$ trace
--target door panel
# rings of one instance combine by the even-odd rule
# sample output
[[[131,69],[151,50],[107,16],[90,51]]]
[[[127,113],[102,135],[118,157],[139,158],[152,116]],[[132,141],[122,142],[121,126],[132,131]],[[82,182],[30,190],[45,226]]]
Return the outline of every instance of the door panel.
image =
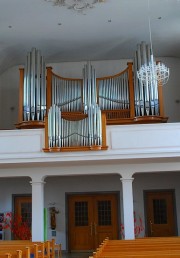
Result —
[[[68,200],[69,214],[69,245],[71,251],[80,250],[93,250],[108,236],[112,239],[117,239],[118,235],[117,218],[117,198],[115,194],[106,194],[104,195],[83,195],[85,196],[77,195],[73,195],[69,196]]]
[[[95,206],[95,219],[94,217],[95,223],[95,235],[94,242],[95,248],[99,246],[106,237],[108,237],[111,239],[117,239],[118,236],[117,231],[117,200],[116,195],[99,195],[94,198]]]
[[[175,234],[174,203],[174,196],[173,191],[165,191],[161,192],[148,192],[146,195],[147,218],[148,234],[148,236],[154,237],[158,237],[162,236],[166,237],[167,236],[174,236]]]
[[[93,217],[93,211],[92,198],[87,196],[79,196],[76,198],[73,197],[75,196],[71,196],[68,201],[69,211],[69,240],[71,248],[71,250],[91,250],[92,246],[92,229],[93,231],[91,218]]]
[[[32,200],[31,196],[15,196],[14,199],[14,215],[17,220],[19,220],[19,219],[23,222],[28,225],[29,228],[31,228],[32,218]],[[16,238],[15,236],[14,238]]]

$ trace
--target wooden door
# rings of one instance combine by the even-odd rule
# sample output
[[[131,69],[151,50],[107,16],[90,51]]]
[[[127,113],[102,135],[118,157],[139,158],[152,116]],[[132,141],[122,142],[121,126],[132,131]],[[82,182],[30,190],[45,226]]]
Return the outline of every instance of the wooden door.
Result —
[[[117,206],[117,198],[116,194],[99,194],[97,195],[73,195],[69,196],[68,201],[69,225],[69,247],[70,251],[77,251],[92,250],[96,249],[99,245],[107,236],[111,239],[118,239]]]
[[[118,237],[118,233],[117,210],[117,195],[109,194],[107,195],[98,195],[94,197],[94,212],[95,210],[94,217],[94,249],[98,247],[106,237],[109,237],[109,239],[117,239]]]
[[[172,236],[176,235],[175,232],[175,225],[174,204],[174,192],[172,191],[163,191],[157,192],[151,191],[153,192],[147,192],[146,195],[146,199],[147,219],[147,226],[148,236],[153,237],[161,237]]]
[[[21,226],[23,222],[24,224],[23,228],[29,237],[29,232],[27,232],[26,228],[26,224],[31,230],[32,216],[32,197],[30,196],[15,196],[14,199],[14,218],[17,222],[15,222],[19,224],[19,227],[21,227]],[[14,236],[15,239],[18,239],[16,238],[18,237]],[[18,222],[21,221],[22,223],[20,223]]]

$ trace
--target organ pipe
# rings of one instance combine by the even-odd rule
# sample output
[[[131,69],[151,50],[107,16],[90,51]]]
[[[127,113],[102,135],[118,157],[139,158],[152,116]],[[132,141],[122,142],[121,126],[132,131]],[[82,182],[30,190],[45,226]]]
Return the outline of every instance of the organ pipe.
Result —
[[[80,79],[69,79],[58,76],[54,74],[52,76],[52,98],[51,103],[54,104],[58,105],[61,109],[62,112],[73,112],[82,111],[82,80]]]
[[[108,110],[129,109],[129,102],[130,104],[129,95],[129,89],[128,76],[128,72],[127,68],[124,72],[118,75],[98,79],[98,85],[99,105],[102,111],[103,110]]]
[[[87,113],[87,108],[91,105],[96,105],[97,101],[97,97],[96,80],[96,74],[95,70],[91,64],[89,60],[85,66],[84,65],[83,72],[83,102],[84,112]]]
[[[87,117],[81,120],[73,121],[62,118],[62,114],[60,109],[57,105],[53,104],[50,108],[48,112],[48,142],[49,148],[60,147],[83,146],[91,146],[98,145],[98,146],[102,145],[102,126],[101,111],[98,105],[92,105],[88,108],[87,113]]]
[[[41,52],[35,48],[32,48],[31,52],[28,53],[27,56],[24,72],[24,79],[23,100],[23,120],[26,121],[32,121],[36,120],[39,121],[43,121],[46,109],[46,93],[45,72],[45,65],[43,57],[41,56]]]
[[[140,42],[142,43],[137,45],[137,50],[135,54],[134,63],[134,75],[135,95],[135,105],[136,116],[146,116],[153,115],[158,116],[160,115],[159,106],[158,85],[157,81],[150,82],[146,81],[143,85],[137,78],[137,72],[143,64],[144,65],[148,65],[150,61],[151,53],[151,49],[149,45],[144,42]]]

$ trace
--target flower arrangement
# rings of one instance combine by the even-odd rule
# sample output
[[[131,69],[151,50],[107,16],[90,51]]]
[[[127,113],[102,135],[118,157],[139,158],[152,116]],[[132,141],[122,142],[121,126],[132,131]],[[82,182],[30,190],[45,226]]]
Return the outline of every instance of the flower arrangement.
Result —
[[[23,240],[27,240],[31,239],[31,229],[28,223],[28,222],[23,220],[22,217],[18,216],[13,216],[12,212],[9,212],[4,215],[3,225],[3,229],[10,229],[10,230],[12,233],[14,238],[17,239]]]
[[[137,216],[135,210],[134,212],[134,232],[135,238],[138,238],[140,235],[142,231],[143,233],[144,229],[142,219],[138,214]],[[123,239],[125,238],[124,229],[124,224],[121,223],[120,228],[120,232],[122,240]]]

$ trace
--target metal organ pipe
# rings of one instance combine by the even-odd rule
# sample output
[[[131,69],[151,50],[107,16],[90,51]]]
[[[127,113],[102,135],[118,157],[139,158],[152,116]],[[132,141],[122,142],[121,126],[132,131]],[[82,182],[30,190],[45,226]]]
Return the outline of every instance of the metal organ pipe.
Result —
[[[151,51],[151,47],[144,42],[140,42],[142,43],[137,45],[137,50],[135,54],[134,65],[134,71],[135,97],[136,109],[135,107],[136,116],[153,115],[159,115],[159,111],[158,90],[158,86],[157,81],[152,81],[154,82],[150,83],[147,81],[143,84],[137,79],[137,72],[141,67],[143,65],[148,65],[150,61]]]
[[[54,104],[50,108],[48,112],[48,142],[50,148],[57,147],[62,147],[81,146],[85,146],[102,145],[102,130],[101,111],[98,105],[91,105],[88,109],[87,114],[88,112],[88,117],[82,120],[76,121],[72,121],[66,120],[61,117],[61,111],[58,106]]]
[[[78,79],[68,79],[57,76],[54,73],[52,76],[52,104],[55,104],[61,107],[61,111],[68,112],[82,111],[82,105],[81,101],[82,97],[82,81]]]
[[[40,51],[35,48],[32,48],[32,51],[27,54],[27,58],[24,71],[24,78],[23,107],[23,112],[24,116],[23,117],[24,121],[32,121],[36,120],[38,121],[42,120],[43,122],[46,109],[46,93],[45,72],[45,65],[44,60],[41,55]]]
[[[102,110],[110,110],[125,109],[129,109],[130,107],[128,83],[128,74],[127,70],[121,74],[113,77],[101,79],[99,79],[99,105]]]
[[[35,90],[36,84],[35,86],[36,81],[35,78],[36,80],[35,75],[36,77],[35,68],[36,63],[35,57],[36,51],[34,47],[32,50],[31,58],[32,56],[31,61],[31,104],[30,108],[31,112],[31,119],[34,120],[35,116]]]
[[[40,104],[41,116],[41,120],[43,120],[46,112],[46,68],[43,56],[41,56],[41,64],[40,62],[41,68],[40,70],[41,72],[40,89]]]
[[[83,102],[84,112],[87,113],[87,110],[90,105],[95,105],[97,102],[97,98],[96,81],[96,74],[95,70],[91,64],[89,60],[85,66],[84,65],[83,72]]]
[[[61,112],[59,107],[55,105],[52,105],[49,110],[48,113],[48,137],[49,147],[61,147],[61,129],[60,131],[61,125]]]

